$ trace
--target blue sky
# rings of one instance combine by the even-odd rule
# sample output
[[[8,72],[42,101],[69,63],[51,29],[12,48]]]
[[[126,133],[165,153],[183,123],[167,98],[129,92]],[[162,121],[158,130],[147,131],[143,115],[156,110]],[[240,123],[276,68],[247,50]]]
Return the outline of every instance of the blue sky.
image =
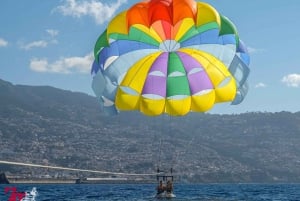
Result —
[[[134,0],[30,0],[23,1],[14,0],[1,0],[0,7],[0,78],[16,84],[35,85],[48,85],[63,89],[83,92],[92,95],[90,69],[93,58],[92,52],[96,39],[104,30],[109,20],[115,15],[138,1]],[[232,0],[204,0],[214,6],[218,11],[232,20],[237,26],[241,39],[245,42],[249,49],[251,57],[251,73],[249,77],[250,90],[244,102],[237,106],[233,106],[226,104],[220,104],[214,107],[211,113],[236,113],[266,111],[271,112],[288,111],[295,112],[300,111],[300,53],[299,49],[300,41],[300,29],[299,25],[300,13],[300,0],[283,1],[259,0],[244,1]]]

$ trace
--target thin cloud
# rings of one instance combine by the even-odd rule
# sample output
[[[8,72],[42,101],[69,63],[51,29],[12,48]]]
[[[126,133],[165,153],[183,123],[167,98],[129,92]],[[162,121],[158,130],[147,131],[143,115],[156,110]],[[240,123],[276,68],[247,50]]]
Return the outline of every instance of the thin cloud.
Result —
[[[30,50],[34,48],[44,48],[48,47],[49,44],[56,44],[58,43],[56,39],[54,38],[58,35],[59,31],[57,30],[51,29],[47,29],[46,32],[51,37],[45,40],[40,40],[34,41],[26,44],[22,44],[21,43],[20,48],[26,50]]]
[[[30,69],[37,72],[50,73],[68,74],[73,73],[89,73],[94,58],[92,53],[82,57],[74,57],[62,58],[52,63],[49,63],[47,59],[43,59],[33,58],[30,62]]]
[[[2,38],[0,38],[0,47],[6,47],[8,44],[8,42]]]
[[[264,83],[260,82],[261,83],[257,83],[255,86],[255,88],[264,88],[268,86]]]
[[[48,46],[48,42],[44,40],[40,40],[38,41],[34,41],[30,43],[23,45],[21,45],[21,49],[30,50],[34,48],[44,48]]]
[[[249,53],[253,54],[254,53],[259,53],[267,51],[264,49],[260,49],[251,47],[247,47]]]
[[[300,87],[300,74],[291,74],[284,76],[281,81],[289,87]]]
[[[127,2],[127,0],[117,0],[117,2],[109,4],[105,4],[99,1],[93,0],[86,1],[78,0],[65,0],[63,1],[63,5],[59,6],[55,9],[61,13],[66,16],[70,16],[79,18],[85,16],[89,16],[93,18],[97,24],[103,24],[103,23],[111,18],[119,7]]]
[[[59,31],[57,30],[51,29],[47,29],[46,32],[52,37],[54,37],[58,35],[59,33]]]

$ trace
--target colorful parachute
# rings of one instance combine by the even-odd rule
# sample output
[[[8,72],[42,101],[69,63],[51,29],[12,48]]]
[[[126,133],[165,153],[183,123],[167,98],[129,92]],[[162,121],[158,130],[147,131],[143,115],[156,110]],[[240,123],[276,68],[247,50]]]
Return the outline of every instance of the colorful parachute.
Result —
[[[109,113],[114,113],[120,110],[138,110],[147,115],[153,116],[165,113],[174,116],[185,115],[191,111],[204,112],[212,108],[215,103],[228,102],[235,104],[242,102],[248,90],[247,79],[249,72],[249,57],[246,47],[240,39],[233,23],[227,18],[218,13],[213,7],[206,3],[189,0],[151,0],[136,4],[126,11],[119,14],[109,23],[107,28],[97,40],[94,51],[95,60],[92,69],[93,78],[92,87],[96,95],[99,99],[105,111]]]

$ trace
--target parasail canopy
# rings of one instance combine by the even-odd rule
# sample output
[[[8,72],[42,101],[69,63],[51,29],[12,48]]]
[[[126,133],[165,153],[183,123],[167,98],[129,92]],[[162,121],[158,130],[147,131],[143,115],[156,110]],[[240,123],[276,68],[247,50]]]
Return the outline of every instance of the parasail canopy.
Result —
[[[101,104],[106,112],[112,114],[124,110],[138,110],[146,115],[153,116],[166,113],[173,116],[180,116],[185,115],[191,111],[196,112],[204,112],[210,110],[216,103],[229,102],[233,104],[238,104],[242,102],[248,91],[247,79],[249,72],[249,55],[246,47],[240,39],[236,28],[234,24],[210,5],[206,3],[189,0],[151,0],[138,3],[126,11],[122,12],[112,19],[105,30],[99,37],[95,45],[94,52],[95,59],[91,71],[93,75],[92,87]]]

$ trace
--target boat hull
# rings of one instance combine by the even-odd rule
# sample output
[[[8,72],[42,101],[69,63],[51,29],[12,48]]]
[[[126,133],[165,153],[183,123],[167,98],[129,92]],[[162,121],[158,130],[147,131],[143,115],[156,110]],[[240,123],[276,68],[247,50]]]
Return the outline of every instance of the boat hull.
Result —
[[[172,193],[163,192],[163,193],[158,194],[157,193],[156,198],[175,198],[176,196],[176,195]]]

